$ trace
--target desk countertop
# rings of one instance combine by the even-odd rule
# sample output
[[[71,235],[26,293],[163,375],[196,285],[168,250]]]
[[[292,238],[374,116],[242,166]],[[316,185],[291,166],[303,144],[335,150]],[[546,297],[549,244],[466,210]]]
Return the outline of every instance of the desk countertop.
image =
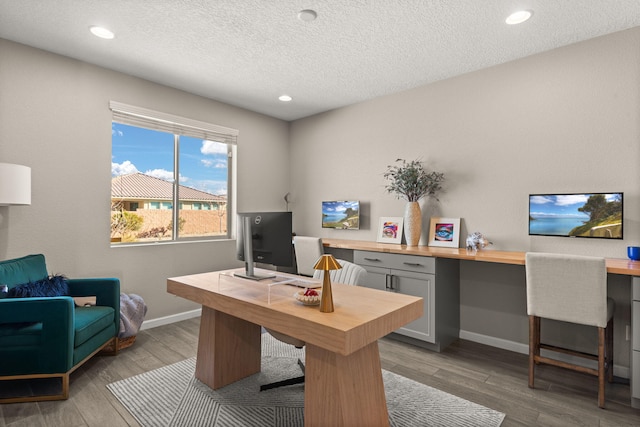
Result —
[[[525,252],[509,251],[499,251],[488,249],[475,252],[467,252],[466,248],[444,248],[424,246],[412,246],[364,241],[341,239],[323,239],[323,245],[327,247],[334,248],[412,255],[446,258],[517,265],[525,265]],[[640,261],[631,261],[627,259],[621,259],[607,258],[606,263],[608,273],[635,276],[640,276]]]
[[[281,285],[267,281],[253,281],[235,277],[232,273],[239,269],[203,273],[167,279],[167,292],[198,303],[210,308],[291,336],[342,355],[348,355],[383,336],[420,317],[423,312],[423,298],[337,283],[332,284],[335,309],[330,315],[319,311],[319,307],[309,307],[296,302],[293,295],[299,288],[285,284]],[[300,276],[278,273],[293,278]]]

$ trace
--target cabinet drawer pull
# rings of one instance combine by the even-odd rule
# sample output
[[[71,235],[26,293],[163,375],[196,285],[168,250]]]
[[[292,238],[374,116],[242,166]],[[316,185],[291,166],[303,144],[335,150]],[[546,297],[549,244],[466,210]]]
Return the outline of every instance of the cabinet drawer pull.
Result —
[[[396,290],[394,282],[395,282],[395,276],[390,274],[386,274],[386,281],[385,285],[386,289],[390,291],[394,291]]]
[[[424,265],[419,263],[413,263],[407,262],[403,262],[404,266],[405,265],[416,267],[424,267]]]
[[[367,261],[380,262],[380,259],[374,258],[363,257],[365,258],[363,259]]]

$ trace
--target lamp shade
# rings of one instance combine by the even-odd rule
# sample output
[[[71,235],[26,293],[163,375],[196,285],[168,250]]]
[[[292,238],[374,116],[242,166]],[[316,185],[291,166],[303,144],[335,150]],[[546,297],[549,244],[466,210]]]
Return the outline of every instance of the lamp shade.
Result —
[[[334,270],[341,269],[342,267],[331,254],[322,255],[313,268],[316,270]]]
[[[31,168],[21,165],[4,163],[0,163],[0,206],[17,205],[31,205]]]

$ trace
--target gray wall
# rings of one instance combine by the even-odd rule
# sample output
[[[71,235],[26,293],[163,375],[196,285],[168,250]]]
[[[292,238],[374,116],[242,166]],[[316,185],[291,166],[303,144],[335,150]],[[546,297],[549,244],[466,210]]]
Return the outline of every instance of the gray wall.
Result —
[[[32,253],[45,253],[50,273],[61,273],[71,277],[92,277],[107,276],[120,278],[123,292],[140,294],[150,307],[146,319],[155,319],[195,309],[199,306],[166,294],[166,278],[236,266],[234,241],[109,248],[109,221],[111,170],[111,112],[108,105],[113,100],[239,129],[238,150],[239,210],[284,210],[283,195],[289,190],[289,160],[288,123],[74,60],[0,39],[0,161],[27,165],[32,168],[32,206],[0,207],[0,260]]]
[[[422,158],[430,168],[446,173],[446,191],[436,199],[422,202],[424,231],[432,215],[462,218],[462,236],[480,230],[494,243],[493,250],[548,251],[626,258],[626,246],[639,244],[640,202],[638,180],[640,169],[640,27],[454,78],[296,121],[291,126],[292,204],[297,232],[329,238],[374,240],[379,216],[401,216],[405,203],[384,192],[383,172],[397,158]],[[461,326],[465,337],[520,350],[527,342],[527,329],[524,269],[520,267],[461,262]],[[624,242],[527,236],[528,193],[593,192],[622,190],[625,194]],[[321,229],[321,200],[360,199],[363,203],[363,229],[357,231]],[[629,279],[610,277],[610,293],[617,295],[616,336],[616,362],[628,367],[628,345],[623,332],[629,321]]]

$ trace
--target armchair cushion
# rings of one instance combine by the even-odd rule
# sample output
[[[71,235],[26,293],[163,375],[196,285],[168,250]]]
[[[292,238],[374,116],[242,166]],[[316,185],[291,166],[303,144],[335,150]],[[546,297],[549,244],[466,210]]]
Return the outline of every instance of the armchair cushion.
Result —
[[[97,334],[101,331],[106,328],[114,329],[113,321],[114,317],[114,311],[113,307],[95,306],[90,307],[75,307],[74,347],[78,347]]]
[[[60,275],[55,276],[50,276],[44,279],[18,285],[15,286],[9,289],[7,297],[10,298],[40,297],[69,296],[69,288],[65,277]]]
[[[46,267],[44,255],[40,254],[35,255],[28,255],[23,257],[10,260],[0,261],[0,284],[6,285],[10,288],[16,285],[41,280],[49,276]]]

